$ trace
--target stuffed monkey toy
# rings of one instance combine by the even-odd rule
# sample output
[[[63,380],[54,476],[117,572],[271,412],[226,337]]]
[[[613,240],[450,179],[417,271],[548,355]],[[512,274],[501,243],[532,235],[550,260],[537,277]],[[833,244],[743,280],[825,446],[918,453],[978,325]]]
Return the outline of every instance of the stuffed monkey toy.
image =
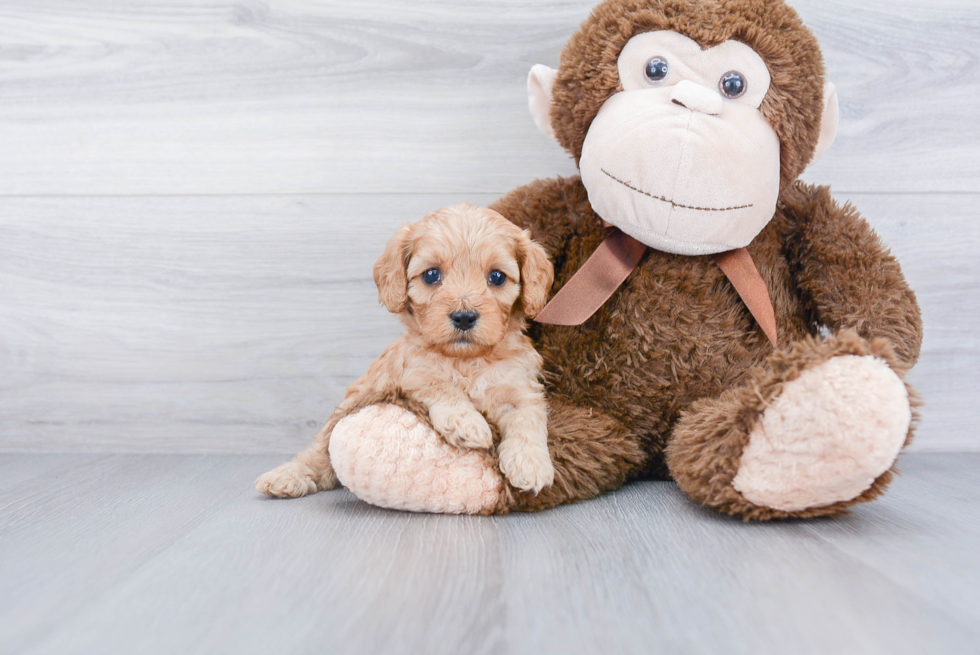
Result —
[[[429,512],[498,513],[539,510],[596,496],[637,478],[673,479],[691,499],[730,515],[756,520],[833,515],[880,495],[889,483],[897,456],[913,435],[915,395],[903,379],[918,357],[921,341],[920,311],[895,259],[855,209],[835,203],[828,189],[801,183],[797,176],[832,143],[839,117],[835,88],[827,82],[816,38],[781,0],[605,0],[564,47],[558,71],[535,65],[528,79],[531,112],[538,127],[575,157],[581,176],[536,181],[504,196],[492,208],[533,233],[555,264],[554,297],[529,331],[543,359],[549,407],[549,448],[555,467],[555,483],[536,495],[515,489],[498,473],[492,449],[477,456],[442,443],[411,398],[388,397],[328,421],[332,434],[285,465],[298,482],[286,496],[345,486],[368,503]]]

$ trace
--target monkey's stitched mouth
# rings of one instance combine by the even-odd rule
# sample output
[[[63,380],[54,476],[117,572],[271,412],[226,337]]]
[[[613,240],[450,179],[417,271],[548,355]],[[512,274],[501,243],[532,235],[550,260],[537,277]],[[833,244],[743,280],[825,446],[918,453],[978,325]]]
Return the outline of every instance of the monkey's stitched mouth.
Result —
[[[722,212],[748,208],[754,206],[751,204],[721,208],[700,207],[685,205],[674,201],[662,196],[658,196],[639,189],[624,181],[614,176],[604,169],[600,168],[601,172],[613,180],[636,192],[654,199],[671,204],[673,207],[677,207],[701,211]]]

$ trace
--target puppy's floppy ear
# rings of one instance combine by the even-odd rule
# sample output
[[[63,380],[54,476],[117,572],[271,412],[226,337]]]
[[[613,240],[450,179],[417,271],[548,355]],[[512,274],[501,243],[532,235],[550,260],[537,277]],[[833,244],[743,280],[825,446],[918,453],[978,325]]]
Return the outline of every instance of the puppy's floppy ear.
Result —
[[[544,308],[553,282],[554,274],[553,267],[543,247],[532,240],[529,231],[523,230],[517,240],[517,253],[520,271],[522,289],[521,296],[524,312],[527,317],[532,318]]]
[[[377,261],[373,269],[374,279],[378,289],[379,301],[389,311],[393,313],[399,313],[405,310],[408,300],[408,283],[406,271],[409,255],[411,224],[406,224],[401,227],[389,241],[384,252]]]

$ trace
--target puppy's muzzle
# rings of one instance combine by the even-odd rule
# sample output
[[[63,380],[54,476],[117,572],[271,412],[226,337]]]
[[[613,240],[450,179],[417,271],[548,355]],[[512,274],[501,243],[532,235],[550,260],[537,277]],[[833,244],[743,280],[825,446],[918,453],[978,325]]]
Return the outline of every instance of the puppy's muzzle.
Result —
[[[449,315],[449,317],[455,328],[460,331],[464,332],[468,331],[474,327],[478,321],[479,315],[476,311],[467,311],[463,312],[454,312]]]

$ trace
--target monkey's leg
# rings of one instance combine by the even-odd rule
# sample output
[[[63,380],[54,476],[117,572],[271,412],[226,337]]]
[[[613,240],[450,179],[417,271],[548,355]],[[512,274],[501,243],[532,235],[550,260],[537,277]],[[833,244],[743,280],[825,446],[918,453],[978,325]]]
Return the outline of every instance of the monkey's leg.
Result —
[[[747,385],[724,392],[719,397],[696,402],[678,421],[667,447],[667,462],[672,476],[689,497],[719,511],[751,520],[842,514],[851,506],[880,496],[892,478],[892,468],[901,448],[911,440],[914,418],[915,394],[903,381],[904,372],[887,341],[868,342],[853,332],[845,332],[824,342],[808,338],[772,355],[765,365],[753,371]]]
[[[595,412],[573,407],[552,406],[549,416],[549,448],[555,468],[555,483],[536,495],[512,488],[500,473],[494,451],[472,450],[450,446],[416,414],[403,407],[384,404],[368,407],[340,421],[334,431],[330,444],[330,455],[341,483],[364,501],[383,507],[422,512],[484,514],[542,510],[560,504],[593,497],[622,485],[626,479],[641,468],[647,456],[637,440],[614,421]]]

